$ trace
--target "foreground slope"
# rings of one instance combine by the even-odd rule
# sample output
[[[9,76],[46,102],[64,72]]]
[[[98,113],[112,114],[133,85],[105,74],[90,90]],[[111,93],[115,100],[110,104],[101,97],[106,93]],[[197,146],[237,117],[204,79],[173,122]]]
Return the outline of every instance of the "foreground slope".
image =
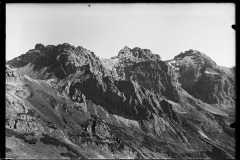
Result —
[[[75,47],[65,43],[55,46],[44,46],[39,44],[32,50],[8,62],[9,66],[6,71],[6,83],[7,135],[7,146],[9,150],[9,156],[20,156],[25,155],[30,158],[29,151],[33,151],[40,157],[46,152],[45,157],[54,158],[49,155],[59,158],[66,156],[73,156],[85,158],[208,158],[233,158],[235,154],[235,136],[234,130],[230,128],[229,124],[235,121],[235,77],[233,72],[229,69],[217,66],[212,60],[204,55],[191,50],[177,56],[172,60],[163,62],[159,55],[153,53],[147,49],[124,47],[117,56],[110,59],[100,59],[92,52],[82,47]],[[43,148],[52,147],[56,149],[56,144],[58,147],[56,153],[52,155]],[[28,149],[17,150],[20,144],[28,145]],[[33,150],[41,145],[44,150]],[[30,145],[28,139],[33,139],[34,143]],[[28,115],[21,119],[21,114]],[[36,127],[31,127],[32,122]]]
[[[50,85],[45,81],[31,79],[30,77],[21,75],[8,66],[7,65],[6,78],[7,83],[6,86],[6,146],[7,156],[23,159],[30,158],[44,158],[48,159],[52,158],[56,159],[75,158],[119,158],[136,157],[136,153],[133,151],[115,135],[104,121],[93,115],[83,111],[81,106],[60,94]]]

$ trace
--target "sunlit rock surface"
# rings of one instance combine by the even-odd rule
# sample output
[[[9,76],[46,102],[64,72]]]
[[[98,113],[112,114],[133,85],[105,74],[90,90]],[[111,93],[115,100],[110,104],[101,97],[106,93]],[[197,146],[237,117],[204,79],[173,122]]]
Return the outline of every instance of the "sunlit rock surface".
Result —
[[[23,159],[29,158],[46,159],[87,158],[91,159],[102,158],[147,158],[156,158],[161,159],[168,158],[197,159],[210,158],[225,158],[230,159],[235,157],[235,131],[229,125],[235,121],[235,68],[230,69],[219,66],[205,54],[194,50],[190,50],[180,54],[168,61],[162,61],[158,54],[154,54],[148,49],[124,47],[117,56],[110,59],[101,59],[92,52],[80,46],[75,47],[66,43],[57,45],[58,46],[38,44],[26,53],[7,62],[6,71],[6,151],[7,157]]]

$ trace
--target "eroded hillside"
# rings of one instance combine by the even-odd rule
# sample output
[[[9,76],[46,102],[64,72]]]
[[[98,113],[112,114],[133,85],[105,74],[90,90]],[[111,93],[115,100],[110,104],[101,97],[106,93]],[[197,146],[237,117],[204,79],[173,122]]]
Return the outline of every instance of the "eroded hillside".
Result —
[[[200,52],[191,50],[178,55],[173,60],[162,61],[159,55],[153,53],[147,49],[124,47],[117,56],[110,59],[101,59],[92,52],[82,47],[75,47],[65,43],[56,46],[37,44],[35,48],[26,53],[8,62],[6,69],[6,144],[8,157],[25,158],[100,158],[204,158],[235,158],[235,131],[228,126],[235,121],[235,73],[230,69],[217,66],[214,61]]]

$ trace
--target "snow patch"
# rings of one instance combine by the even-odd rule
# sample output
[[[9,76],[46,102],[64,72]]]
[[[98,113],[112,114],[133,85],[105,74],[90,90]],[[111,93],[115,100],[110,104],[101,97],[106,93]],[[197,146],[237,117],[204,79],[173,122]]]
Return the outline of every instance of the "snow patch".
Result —
[[[177,62],[174,60],[172,60],[167,63],[170,65],[175,64]]]
[[[212,72],[206,71],[204,72],[206,73],[210,73]]]
[[[208,74],[214,74],[216,75],[219,74],[214,71],[209,70],[211,71],[208,70],[205,70],[205,73]]]
[[[210,138],[199,130],[198,131],[202,137],[207,138],[205,139],[209,139]]]

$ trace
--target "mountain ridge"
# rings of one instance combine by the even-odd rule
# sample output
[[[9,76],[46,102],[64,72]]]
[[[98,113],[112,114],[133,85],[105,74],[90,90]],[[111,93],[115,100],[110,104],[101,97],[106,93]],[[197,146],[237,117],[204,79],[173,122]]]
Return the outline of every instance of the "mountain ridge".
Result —
[[[175,56],[172,60],[162,61],[160,56],[147,49],[125,47],[119,51],[118,55],[109,59],[101,59],[92,52],[82,47],[75,47],[65,43],[56,46],[37,44],[34,49],[30,50],[25,54],[7,62],[6,70],[7,90],[7,126],[9,133],[16,135],[20,134],[25,143],[30,143],[27,139],[30,135],[36,145],[45,145],[54,144],[66,149],[64,153],[59,147],[54,156],[59,158],[63,156],[74,157],[97,158],[101,157],[108,158],[124,158],[128,157],[137,158],[215,158],[219,156],[230,158],[235,157],[234,142],[234,130],[230,128],[229,124],[235,121],[235,72],[227,68],[220,67],[212,60],[204,54],[194,50],[190,50]],[[21,157],[21,153],[27,153],[28,157],[32,157],[27,150],[15,150],[11,143],[17,144],[11,136],[7,136],[7,146],[14,151],[10,155]],[[17,110],[21,105],[26,110],[30,107],[35,113],[22,119],[23,123],[17,120],[18,115],[22,114],[23,110]],[[32,123],[38,126],[36,131],[31,127]],[[91,154],[87,153],[83,146],[87,147]],[[15,101],[14,97],[18,97],[19,101]],[[34,150],[40,158],[38,151]],[[52,136],[57,135],[57,140]],[[33,118],[33,122],[28,120]],[[41,135],[41,138],[35,135]]]

